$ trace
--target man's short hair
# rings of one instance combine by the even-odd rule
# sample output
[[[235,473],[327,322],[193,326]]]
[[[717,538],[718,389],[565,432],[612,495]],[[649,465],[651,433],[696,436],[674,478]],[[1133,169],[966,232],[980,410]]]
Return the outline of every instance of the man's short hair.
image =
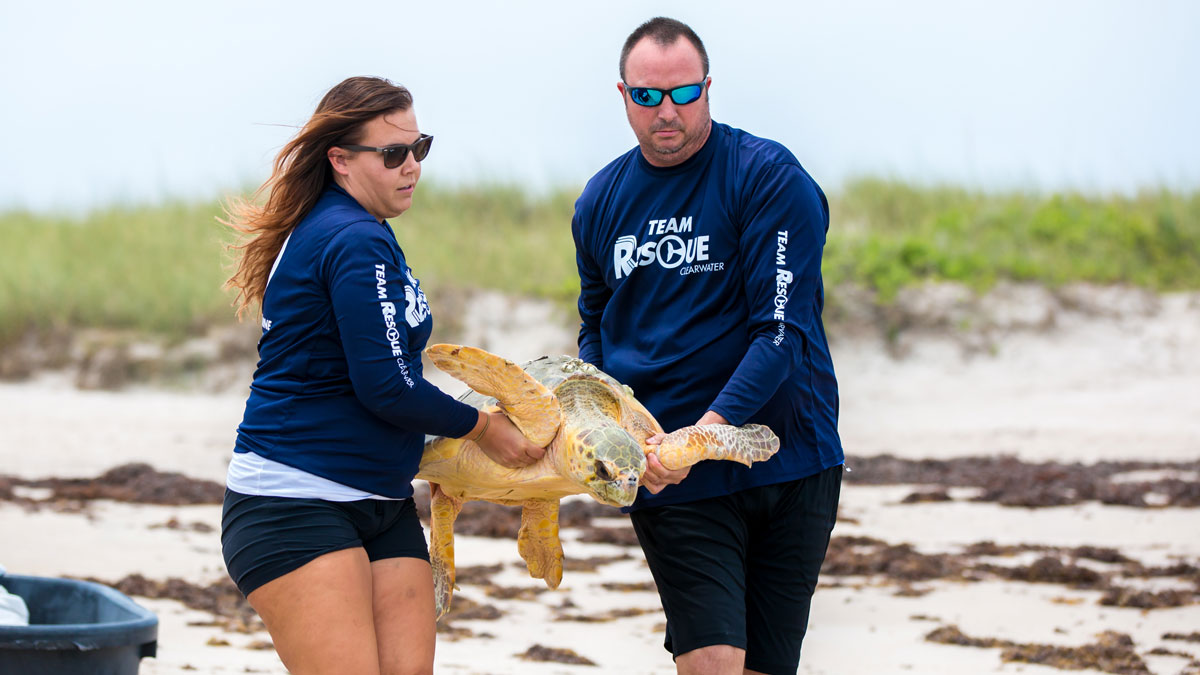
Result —
[[[709,72],[709,59],[703,43],[697,34],[687,25],[679,21],[664,17],[655,17],[645,22],[630,34],[625,42],[620,55],[619,70],[621,80],[624,81],[626,62],[631,51],[639,42],[648,37],[653,39],[658,45],[666,47],[672,44],[681,37],[688,39],[699,53],[702,63],[703,73],[706,78]]]

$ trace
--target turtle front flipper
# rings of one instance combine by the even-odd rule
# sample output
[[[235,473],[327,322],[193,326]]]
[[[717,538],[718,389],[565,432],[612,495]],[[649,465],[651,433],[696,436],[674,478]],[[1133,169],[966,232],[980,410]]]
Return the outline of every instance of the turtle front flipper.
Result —
[[[431,482],[430,551],[430,559],[434,580],[436,617],[440,620],[449,610],[455,585],[454,543],[453,526],[463,504],[463,500],[451,496],[445,493],[438,484]]]
[[[557,588],[561,580],[563,567],[563,553],[559,537],[558,522],[559,503],[558,499],[546,500],[532,499],[524,502],[522,510],[522,522],[518,537],[518,549],[521,556],[526,562],[531,577],[544,579],[548,587],[552,589]]]
[[[562,419],[561,407],[555,394],[530,375],[520,366],[499,356],[478,348],[447,344],[435,344],[424,351],[438,368],[465,383],[478,393],[496,398],[501,408],[531,442],[544,447],[554,439]]]
[[[779,439],[767,426],[755,424],[750,424],[739,427],[725,424],[710,424],[685,427],[666,435],[656,449],[651,447],[664,467],[674,470],[685,468],[707,459],[736,461],[749,466],[754,462],[767,460],[779,450]]]

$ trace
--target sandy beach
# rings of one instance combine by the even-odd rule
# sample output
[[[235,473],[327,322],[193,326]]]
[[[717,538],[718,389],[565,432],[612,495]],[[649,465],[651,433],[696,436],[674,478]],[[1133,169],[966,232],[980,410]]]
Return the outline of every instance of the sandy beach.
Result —
[[[831,332],[842,401],[840,428],[849,463],[834,540],[815,600],[799,672],[815,674],[946,673],[1200,673],[1200,294],[1092,296],[1093,305],[1057,301],[1040,313],[1015,290],[990,310],[988,327],[956,331],[934,323],[886,339],[870,331]],[[139,385],[116,391],[80,391],[69,372],[42,372],[23,382],[0,383],[0,511],[0,563],[16,574],[92,578],[112,583],[140,574],[151,588],[175,578],[202,590],[227,581],[219,550],[219,504],[156,504],[68,492],[41,479],[95,478],[122,464],[139,463],[195,481],[222,482],[245,397],[245,382],[213,391],[186,391]],[[551,592],[524,572],[513,538],[484,536],[466,522],[455,546],[461,575],[455,610],[439,633],[436,671],[461,674],[675,673],[662,643],[663,618],[648,570],[621,514],[590,512],[562,528],[567,566],[560,589]],[[286,672],[252,620],[158,592],[132,596],[159,616],[158,656],[141,661],[145,675]],[[482,294],[467,309],[475,318],[459,339],[518,360],[570,350],[574,335],[542,305]],[[463,386],[426,367],[431,380],[453,394]]]

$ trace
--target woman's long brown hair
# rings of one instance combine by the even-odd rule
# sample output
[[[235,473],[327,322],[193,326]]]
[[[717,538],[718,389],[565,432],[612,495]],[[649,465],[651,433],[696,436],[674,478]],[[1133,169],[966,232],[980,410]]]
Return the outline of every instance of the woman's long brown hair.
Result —
[[[381,78],[367,77],[351,77],[334,86],[323,98],[310,119],[293,139],[287,143],[276,158],[271,176],[256,190],[250,199],[234,198],[225,208],[225,217],[217,220],[241,233],[240,241],[230,247],[238,252],[236,270],[225,285],[225,289],[237,289],[238,293],[235,303],[239,317],[255,303],[261,304],[271,268],[289,234],[312,209],[324,191],[333,181],[332,169],[327,156],[328,150],[337,144],[356,144],[366,123],[378,116],[411,108],[413,98],[407,89]],[[265,193],[265,202],[258,199]]]

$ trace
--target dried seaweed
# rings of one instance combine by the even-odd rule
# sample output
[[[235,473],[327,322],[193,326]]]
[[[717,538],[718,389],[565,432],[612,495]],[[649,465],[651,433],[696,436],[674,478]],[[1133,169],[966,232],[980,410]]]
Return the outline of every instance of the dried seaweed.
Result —
[[[77,510],[78,503],[101,499],[135,503],[172,505],[221,504],[226,488],[217,482],[190,478],[176,472],[161,472],[144,463],[130,463],[115,467],[94,478],[49,478],[29,480],[8,476],[0,476],[0,499],[22,502],[33,507],[44,506]],[[20,500],[11,489],[16,486],[50,489],[51,497],[39,500]]]
[[[648,608],[617,608],[594,614],[574,614],[560,613],[555,616],[555,620],[588,623],[599,623],[612,621],[617,619],[633,617],[648,614],[657,614],[662,612],[661,607],[652,607]]]
[[[1103,462],[1092,464],[1050,462],[1040,463],[1024,462],[1012,456],[967,457],[938,460],[909,460],[886,455],[847,458],[854,471],[846,476],[847,485],[911,485],[978,488],[980,492],[972,501],[995,502],[1003,505],[1033,508],[1068,505],[1088,501],[1143,508],[1156,508],[1164,506],[1189,507],[1200,506],[1200,482],[1171,477],[1150,481],[1113,481],[1114,477],[1131,472],[1152,470],[1194,473],[1200,470],[1200,461],[1178,463],[1156,462]],[[919,495],[938,494],[932,491],[923,491],[909,496],[905,503],[930,501]],[[1157,495],[1157,499],[1147,500],[1149,494]]]
[[[965,547],[961,553],[920,553],[908,544],[892,544],[869,537],[834,537],[830,543],[821,574],[826,585],[837,583],[836,577],[853,576],[873,577],[879,582],[898,585],[898,595],[916,597],[928,593],[927,589],[913,587],[911,583],[938,579],[971,582],[992,579],[1059,585],[1081,590],[1101,591],[1100,605],[1155,609],[1186,606],[1200,602],[1200,574],[1194,564],[1183,562],[1165,567],[1148,567],[1111,549],[1083,546],[1071,548],[1040,545],[1022,545],[998,546],[991,542],[981,542]],[[1191,584],[1193,588],[1150,591],[1132,589],[1121,584],[1124,579],[1177,578],[1182,582]],[[1038,559],[1027,565],[1001,565],[977,559],[1010,556],[1031,551],[1041,553]],[[1112,565],[1115,569],[1101,572],[1076,562],[1083,559],[1096,560]]]
[[[535,644],[522,653],[515,656],[527,661],[546,662],[593,666],[597,664],[569,649],[545,647],[539,644]]]
[[[1105,632],[1097,636],[1097,642],[1079,647],[1073,647],[1032,643],[1021,643],[995,638],[977,638],[966,635],[956,626],[942,626],[924,636],[927,641],[944,644],[982,648],[1001,648],[1001,661],[1045,665],[1066,670],[1082,670],[1093,669],[1118,675],[1150,675],[1148,668],[1140,656],[1134,650],[1133,640],[1127,635],[1114,632]]]
[[[265,630],[261,620],[232,581],[227,577],[204,586],[173,577],[164,581],[148,579],[140,574],[132,574],[114,582],[89,577],[84,579],[112,587],[127,595],[159,599],[170,599],[181,603],[190,608],[210,613],[219,619],[218,623],[224,630],[241,633],[251,633]]]

